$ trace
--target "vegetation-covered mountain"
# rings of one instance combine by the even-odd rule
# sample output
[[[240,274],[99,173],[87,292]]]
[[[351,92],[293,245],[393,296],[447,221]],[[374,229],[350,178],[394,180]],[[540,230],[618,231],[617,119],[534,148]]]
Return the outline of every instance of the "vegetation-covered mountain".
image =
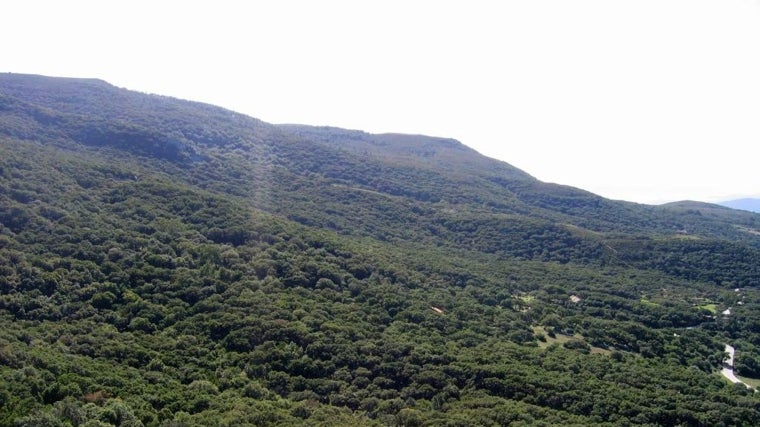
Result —
[[[612,201],[575,188],[544,183],[507,164],[486,157],[450,139],[266,123],[213,106],[119,89],[101,81],[3,74],[0,83],[0,425],[34,426],[355,425],[668,425],[760,425],[760,397],[742,385],[733,385],[719,375],[726,342],[736,347],[736,373],[760,379],[760,215],[691,201],[659,207]]]

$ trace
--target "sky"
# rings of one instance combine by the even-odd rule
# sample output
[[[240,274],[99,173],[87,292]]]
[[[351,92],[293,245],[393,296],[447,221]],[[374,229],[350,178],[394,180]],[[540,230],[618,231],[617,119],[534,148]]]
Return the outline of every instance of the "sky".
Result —
[[[486,155],[507,162],[544,181],[576,186],[610,198],[654,204],[678,200],[716,201],[760,196],[760,0],[550,0],[452,1],[396,0],[162,1],[3,0],[2,9],[0,72],[100,78],[119,87],[215,104],[270,122],[336,126],[375,133],[398,132],[455,138]]]

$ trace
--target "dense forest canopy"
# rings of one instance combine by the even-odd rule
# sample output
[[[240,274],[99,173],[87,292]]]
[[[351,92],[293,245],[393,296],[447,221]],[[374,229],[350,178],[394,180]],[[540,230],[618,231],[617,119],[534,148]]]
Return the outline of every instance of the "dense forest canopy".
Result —
[[[484,157],[455,140],[409,135],[377,135],[335,128],[268,124],[218,107],[120,89],[98,80],[3,74],[0,81],[0,426],[450,425],[583,425],[748,426],[760,424],[760,396],[741,384],[731,384],[718,373],[725,359],[725,343],[736,347],[735,372],[753,386],[760,382],[760,339],[760,215],[692,201],[656,207],[608,200],[576,188],[544,183],[507,164]]]

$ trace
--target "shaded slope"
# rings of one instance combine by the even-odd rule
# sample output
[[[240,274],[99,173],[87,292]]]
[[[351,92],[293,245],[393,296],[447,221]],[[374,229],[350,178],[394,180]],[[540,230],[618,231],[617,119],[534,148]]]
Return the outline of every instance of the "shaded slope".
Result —
[[[581,190],[554,184],[542,183],[506,163],[487,158],[453,140],[407,135],[372,135],[357,131],[299,126],[273,126],[251,118],[216,107],[159,96],[141,94],[116,88],[98,80],[60,79],[37,76],[7,74],[0,77],[0,89],[5,95],[47,110],[69,115],[67,121],[76,121],[76,114],[86,114],[90,121],[100,118],[96,125],[117,128],[127,125],[155,133],[151,138],[162,142],[156,150],[171,150],[171,144],[201,156],[215,156],[222,162],[245,161],[240,167],[264,167],[268,173],[273,164],[287,181],[301,181],[321,177],[316,186],[321,189],[327,184],[345,185],[429,203],[442,202],[495,213],[521,213],[555,222],[567,222],[597,231],[612,232],[616,231],[669,234],[686,229],[690,234],[760,241],[730,225],[693,217],[689,213],[624,202],[614,202]],[[225,177],[247,173],[232,165],[233,172],[219,171]],[[72,129],[66,135],[75,140],[85,140]],[[748,218],[734,218],[733,222],[742,221],[744,226],[754,226]],[[288,194],[279,194],[277,198],[287,202]],[[38,125],[29,130],[40,132]]]
[[[122,90],[96,80],[65,79],[20,75],[3,75],[0,79],[3,106],[0,131],[16,137],[75,142],[132,153],[138,157],[156,158],[154,166],[187,184],[247,199],[254,206],[305,224],[358,236],[369,236],[386,241],[411,241],[483,251],[509,257],[567,262],[622,265],[641,258],[637,244],[626,244],[632,234],[657,246],[667,239],[667,250],[691,252],[694,239],[728,239],[750,243],[748,261],[759,259],[760,234],[757,216],[701,207],[651,206],[609,200],[573,187],[544,183],[507,164],[483,156],[454,140],[398,134],[372,135],[359,131],[291,125],[275,126],[212,106]],[[714,245],[718,260],[733,253],[729,247]],[[648,259],[640,267],[661,268],[658,259]],[[757,283],[755,272],[741,282]],[[726,266],[718,276],[730,276],[732,269]],[[164,159],[174,163],[169,167],[159,164]]]

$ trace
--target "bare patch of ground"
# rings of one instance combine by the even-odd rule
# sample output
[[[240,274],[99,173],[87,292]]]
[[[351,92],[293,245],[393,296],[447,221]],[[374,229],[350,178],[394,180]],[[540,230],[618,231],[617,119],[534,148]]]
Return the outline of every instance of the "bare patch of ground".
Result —
[[[555,337],[550,337],[543,326],[533,326],[532,329],[535,336],[543,335],[545,338],[545,342],[539,341],[537,345],[541,348],[546,348],[553,344],[562,345],[568,342],[577,341],[586,343],[585,338],[579,334],[575,334],[572,336],[555,333]],[[589,351],[593,354],[602,354],[609,355],[612,351],[605,349],[589,345],[591,350]]]

